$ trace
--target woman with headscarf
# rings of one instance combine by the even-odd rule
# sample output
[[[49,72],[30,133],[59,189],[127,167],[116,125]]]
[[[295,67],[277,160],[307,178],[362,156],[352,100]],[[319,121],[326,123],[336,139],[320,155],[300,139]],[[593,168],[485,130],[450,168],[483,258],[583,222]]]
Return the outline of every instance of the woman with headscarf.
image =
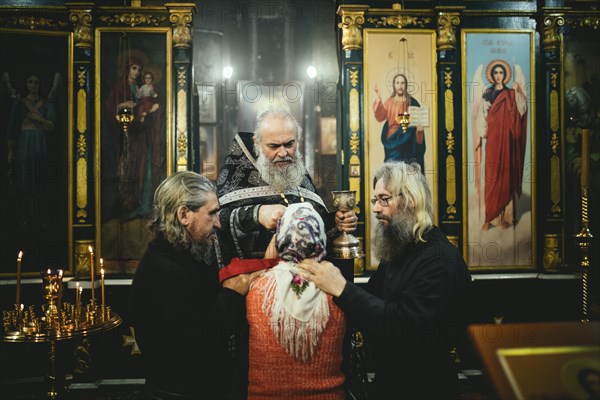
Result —
[[[254,281],[248,294],[246,304],[249,327],[249,376],[248,399],[284,398],[289,399],[345,399],[343,386],[345,379],[342,369],[342,346],[346,325],[342,312],[333,302],[331,297],[298,275],[296,264],[308,257],[319,262],[325,255],[326,235],[322,218],[309,203],[296,203],[290,205],[279,222],[275,237],[280,262]]]

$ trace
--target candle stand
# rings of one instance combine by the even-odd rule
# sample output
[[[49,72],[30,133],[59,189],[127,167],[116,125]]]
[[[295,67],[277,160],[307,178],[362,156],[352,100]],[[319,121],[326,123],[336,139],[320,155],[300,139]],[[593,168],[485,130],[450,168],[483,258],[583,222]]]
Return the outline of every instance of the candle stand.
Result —
[[[56,353],[57,342],[85,337],[114,329],[122,323],[121,318],[108,307],[87,305],[83,309],[78,295],[76,304],[62,302],[62,272],[48,270],[42,273],[43,284],[42,289],[45,302],[41,307],[41,313],[35,311],[35,306],[31,305],[26,308],[21,304],[16,304],[13,310],[3,310],[3,322],[2,341],[12,343],[49,343],[49,350],[48,354],[49,362],[47,398],[56,399],[59,395],[56,385]]]

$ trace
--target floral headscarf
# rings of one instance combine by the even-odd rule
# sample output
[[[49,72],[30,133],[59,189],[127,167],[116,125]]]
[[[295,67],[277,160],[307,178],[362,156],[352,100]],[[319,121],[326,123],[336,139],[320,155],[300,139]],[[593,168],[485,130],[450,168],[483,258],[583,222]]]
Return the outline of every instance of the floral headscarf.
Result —
[[[264,287],[265,294],[262,309],[270,321],[270,326],[281,345],[295,359],[303,361],[309,360],[314,355],[320,336],[327,324],[330,314],[327,296],[311,282],[303,280],[298,273],[297,263],[307,258],[311,258],[319,261],[325,256],[326,236],[323,220],[310,203],[295,203],[289,206],[277,225],[276,242],[281,261],[264,275],[267,282]]]
[[[276,243],[280,258],[286,261],[297,263],[305,259],[311,258],[319,262],[326,254],[326,233],[324,229],[324,223],[321,217],[315,210],[311,204],[305,202],[291,204],[279,221],[276,234]]]

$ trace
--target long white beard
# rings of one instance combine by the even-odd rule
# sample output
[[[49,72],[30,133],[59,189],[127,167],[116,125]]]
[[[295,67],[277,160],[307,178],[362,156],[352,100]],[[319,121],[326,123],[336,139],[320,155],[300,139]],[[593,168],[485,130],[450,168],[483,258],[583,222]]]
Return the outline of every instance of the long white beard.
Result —
[[[416,223],[416,218],[410,211],[400,210],[391,219],[387,219],[390,223],[386,225],[378,223],[375,230],[373,250],[376,257],[382,261],[390,261],[398,257],[402,257],[408,244],[415,241],[415,237],[413,232],[413,228]]]
[[[277,157],[273,162],[266,159],[266,158],[259,145],[255,147],[258,155],[257,160],[257,167],[262,179],[270,185],[275,191],[282,192],[292,189],[296,189],[301,183],[306,173],[306,169],[301,159],[300,153],[297,150],[294,157],[289,156],[284,158]],[[290,161],[290,164],[282,167],[279,167],[274,163],[278,161]]]

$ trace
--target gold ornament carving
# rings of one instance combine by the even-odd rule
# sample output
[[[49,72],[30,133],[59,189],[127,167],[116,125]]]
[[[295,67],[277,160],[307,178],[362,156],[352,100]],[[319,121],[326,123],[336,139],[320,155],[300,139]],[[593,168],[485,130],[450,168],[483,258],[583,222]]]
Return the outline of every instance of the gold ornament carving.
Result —
[[[108,25],[125,25],[133,27],[137,26],[146,25],[151,25],[158,26],[167,19],[165,16],[155,16],[151,14],[131,13],[124,14],[119,14],[111,16],[101,16],[99,19]]]
[[[345,50],[358,50],[362,49],[362,24],[364,24],[364,11],[353,12],[341,10],[342,21],[337,26],[342,29],[342,48]]]
[[[70,14],[70,20],[74,26],[73,30],[74,34],[74,41],[75,47],[90,48],[93,46],[93,39],[91,23],[92,21],[92,13],[88,10],[72,10]]]
[[[192,21],[192,16],[191,11],[183,10],[170,10],[171,14],[169,19],[173,26],[173,42],[175,48],[190,48],[192,41],[192,32],[190,28],[190,25]]]
[[[456,49],[456,28],[460,23],[460,19],[457,13],[440,13],[438,20],[438,35],[436,40],[437,50],[452,50]]]
[[[565,22],[570,25],[575,27],[586,28],[590,28],[596,30],[600,30],[600,17],[584,17],[580,18],[567,18]]]
[[[33,16],[12,16],[5,19],[0,20],[0,26],[4,27],[13,26],[17,26],[27,28],[33,30],[40,28],[63,28],[68,26],[68,23],[61,21],[56,21],[52,19]]]
[[[558,80],[558,73],[556,70],[556,68],[552,68],[552,70],[550,74],[550,81],[553,88],[557,88]]]
[[[357,85],[359,81],[358,70],[356,69],[351,69],[349,72],[351,87],[355,88]]]
[[[550,144],[551,148],[553,153],[556,154],[558,153],[559,143],[558,136],[556,132],[553,132],[551,137]]]
[[[398,16],[384,16],[377,18],[368,18],[367,21],[379,27],[387,26],[391,26],[400,29],[410,26],[412,26],[424,28],[430,23],[432,19],[427,17],[423,18],[405,15],[400,15]]]
[[[543,27],[542,49],[545,51],[558,50],[560,47],[560,27],[564,25],[565,21],[562,15],[553,15],[551,16],[546,16],[543,21],[544,29]]]

